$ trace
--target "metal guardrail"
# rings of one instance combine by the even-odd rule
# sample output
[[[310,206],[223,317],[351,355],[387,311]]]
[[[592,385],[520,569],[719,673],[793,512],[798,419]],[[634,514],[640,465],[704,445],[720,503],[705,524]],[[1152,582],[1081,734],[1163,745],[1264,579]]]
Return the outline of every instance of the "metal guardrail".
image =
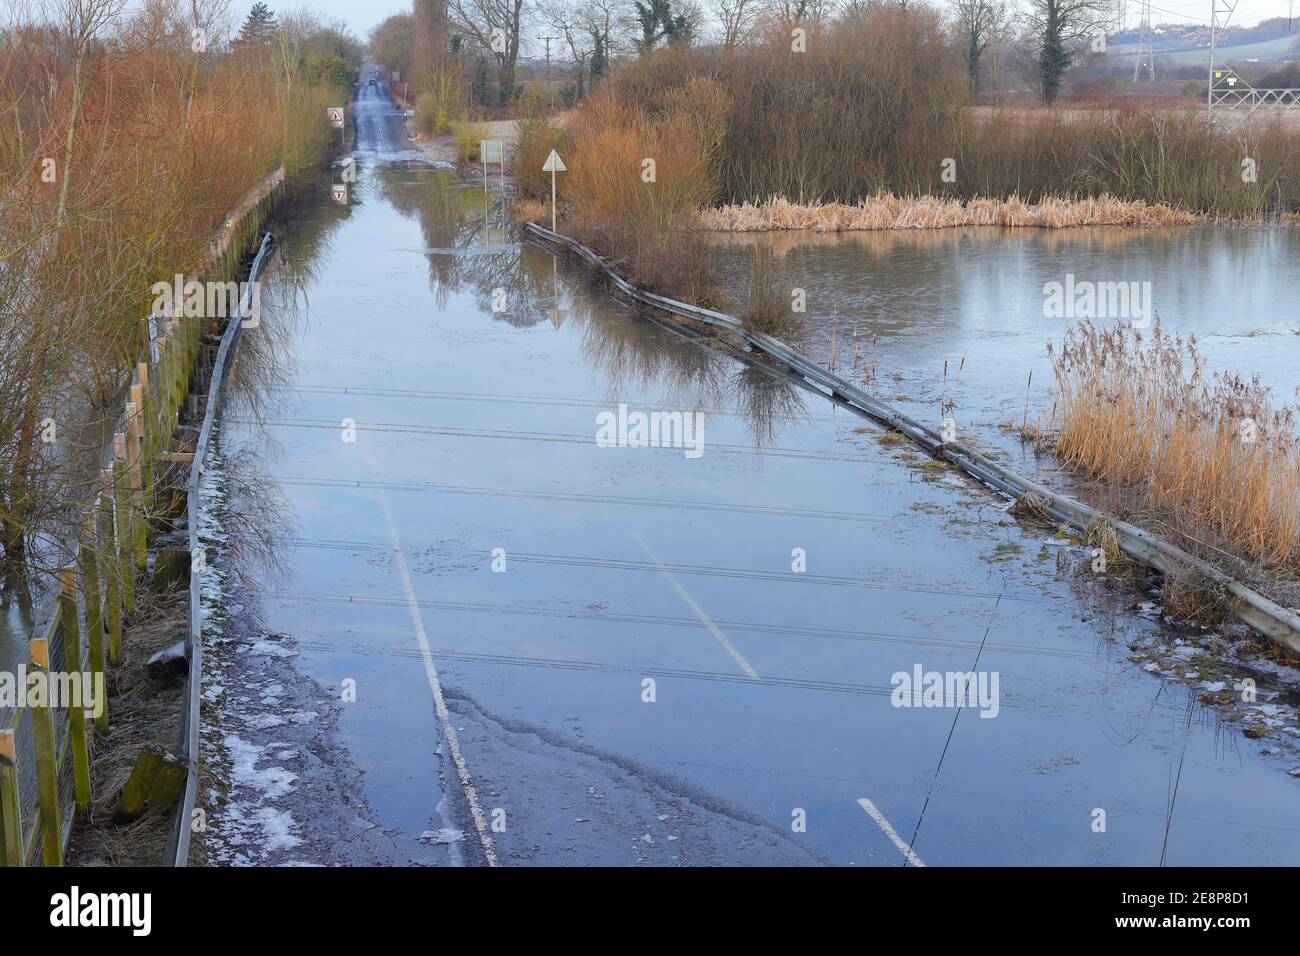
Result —
[[[235,316],[230,318],[219,345],[211,373],[204,416],[195,448],[186,488],[189,548],[191,559],[186,645],[189,666],[184,686],[179,758],[187,764],[187,775],[180,802],[175,812],[167,842],[164,860],[167,865],[187,866],[197,790],[201,693],[203,657],[202,569],[206,567],[206,560],[194,557],[204,553],[199,537],[199,494],[204,471],[204,462],[220,405],[222,388],[230,366],[231,356],[239,341],[251,308],[251,290],[272,247],[273,237],[267,232],[250,267],[248,285]]]
[[[528,222],[524,230],[546,242],[562,246],[595,267],[624,295],[642,304],[722,330],[740,338],[789,367],[804,386],[908,437],[936,457],[944,459],[972,477],[1018,500],[1024,498],[1057,521],[1084,535],[1101,523],[1114,531],[1121,551],[1139,563],[1171,575],[1189,575],[1222,588],[1221,602],[1227,611],[1263,635],[1295,653],[1300,653],[1300,617],[1211,565],[1139,527],[1111,517],[1068,496],[1061,495],[1006,468],[959,442],[945,442],[940,434],[834,374],[770,336],[749,330],[736,318],[640,290],[607,266],[597,253],[570,238]]]

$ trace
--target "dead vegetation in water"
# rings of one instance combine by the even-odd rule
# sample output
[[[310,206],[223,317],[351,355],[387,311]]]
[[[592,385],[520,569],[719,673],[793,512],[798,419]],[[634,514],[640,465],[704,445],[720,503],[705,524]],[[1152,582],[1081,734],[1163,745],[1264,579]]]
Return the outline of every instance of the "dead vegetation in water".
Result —
[[[1294,408],[1274,405],[1270,391],[1255,378],[1207,372],[1195,339],[1167,335],[1157,321],[1148,334],[1127,325],[1103,330],[1086,321],[1068,331],[1059,350],[1051,350],[1058,395],[1050,419],[1034,428],[1036,437],[1095,484],[1088,496],[1094,504],[1146,527],[1289,605],[1297,603],[1300,562],[1300,448]],[[1202,583],[1172,582],[1166,604],[1180,593],[1205,592]]]
[[[961,199],[932,196],[903,197],[881,192],[851,205],[840,203],[801,205],[780,197],[758,204],[725,205],[702,210],[698,219],[700,229],[729,232],[800,230],[823,232],[935,229],[971,226],[1055,229],[1088,226],[1179,226],[1200,223],[1206,217],[1164,205],[1120,199],[1107,195],[1089,198],[1045,198],[1031,203],[1015,195],[1004,199]]]
[[[154,595],[141,586],[137,590],[139,605],[136,616],[123,631],[121,664],[107,669],[109,727],[107,733],[94,732],[91,768],[92,798],[89,813],[78,821],[70,840],[68,865],[97,866],[160,866],[171,822],[171,808],[148,807],[135,821],[122,825],[112,823],[113,812],[142,748],[150,745],[174,754],[178,746],[182,678],[155,679],[144,669],[151,654],[184,638],[189,590],[176,590]]]
[[[510,207],[512,218],[518,223],[534,222],[550,228],[550,209],[548,204],[541,201],[521,196]]]
[[[792,308],[790,300],[780,292],[779,269],[775,255],[771,249],[764,246],[755,246],[752,253],[748,301],[739,317],[748,331],[768,335],[797,346],[803,337],[803,324]]]

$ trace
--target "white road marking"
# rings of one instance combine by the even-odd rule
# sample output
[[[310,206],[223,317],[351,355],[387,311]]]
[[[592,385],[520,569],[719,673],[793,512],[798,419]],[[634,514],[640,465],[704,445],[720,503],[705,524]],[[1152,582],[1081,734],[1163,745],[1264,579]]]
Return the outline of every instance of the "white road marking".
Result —
[[[411,618],[420,648],[428,681],[433,697],[436,713],[440,722],[489,866],[494,867],[498,865],[493,841],[488,832],[488,826],[459,744],[457,733],[451,723],[419,608],[412,580],[387,497],[383,489],[378,487],[377,492],[384,512],[389,537],[393,547]]]
[[[711,620],[699,605],[680,583],[673,573],[664,566],[638,533],[632,532],[631,537],[636,540],[649,558],[666,577],[678,594],[697,617],[710,631],[745,673],[749,677],[755,680],[761,680],[760,676],[723,633]]]
[[[889,822],[874,805],[871,801],[865,798],[859,798],[858,803],[871,817],[901,852],[909,865],[916,867],[922,867],[926,866],[907,843],[902,839]]]

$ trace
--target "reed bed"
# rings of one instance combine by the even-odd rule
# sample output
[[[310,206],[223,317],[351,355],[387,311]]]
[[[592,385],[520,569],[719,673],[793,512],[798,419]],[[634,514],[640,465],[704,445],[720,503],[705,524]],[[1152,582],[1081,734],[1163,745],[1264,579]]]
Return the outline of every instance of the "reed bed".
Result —
[[[1108,195],[1080,198],[1047,198],[1031,203],[1015,195],[1004,199],[972,199],[967,201],[933,196],[898,196],[882,192],[851,205],[840,203],[802,205],[777,197],[760,204],[732,204],[703,209],[699,216],[700,229],[728,232],[754,232],[778,230],[804,230],[825,233],[852,231],[931,229],[974,226],[1053,229],[1092,226],[1127,226],[1132,227],[1192,225],[1205,220],[1205,216],[1161,204],[1156,206],[1140,201],[1127,201]]]
[[[1207,372],[1194,337],[1173,337],[1156,322],[1147,337],[1130,325],[1102,329],[1086,321],[1069,330],[1052,356],[1058,399],[1047,434],[1053,434],[1055,448],[1064,460],[1124,493],[1125,508],[1150,515],[1201,553],[1240,559],[1264,571],[1300,572],[1300,448],[1294,407],[1275,405],[1270,391],[1255,378]]]

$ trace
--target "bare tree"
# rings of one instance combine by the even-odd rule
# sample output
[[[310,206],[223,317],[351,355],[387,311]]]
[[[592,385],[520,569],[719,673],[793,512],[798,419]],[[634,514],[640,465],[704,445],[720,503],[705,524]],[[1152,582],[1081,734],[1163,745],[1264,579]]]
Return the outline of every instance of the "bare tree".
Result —
[[[585,79],[588,60],[594,51],[595,43],[589,24],[586,5],[576,7],[565,0],[539,0],[539,11],[549,30],[554,30],[567,49],[575,68],[576,98],[581,99],[585,92]]]
[[[829,19],[834,11],[833,0],[775,0],[774,6],[777,17],[785,24],[820,24]]]
[[[369,35],[370,49],[375,61],[386,67],[391,73],[397,72],[411,81],[414,50],[414,22],[411,14],[405,12],[392,15],[373,28]]]
[[[86,63],[96,34],[117,16],[125,0],[56,0],[52,12],[52,25],[70,44],[73,60],[72,99],[64,145],[63,165],[57,210],[55,216],[55,248],[56,254],[67,208],[69,189],[72,179],[72,162],[78,122],[80,118],[85,90]]]
[[[740,43],[750,34],[767,4],[767,0],[711,0],[711,10],[722,29],[722,45],[725,50],[730,50]]]
[[[514,96],[516,68],[520,51],[521,34],[531,10],[523,0],[448,0],[447,9],[449,22],[467,38],[483,49],[492,53],[497,60],[499,69],[499,101],[507,104]]]
[[[1005,18],[1005,4],[1000,0],[953,0],[957,23],[965,40],[969,87],[972,94],[978,92],[980,81],[980,69],[981,59]]]
[[[1043,100],[1046,105],[1051,105],[1059,94],[1062,76],[1075,61],[1087,39],[1103,31],[1113,18],[1115,0],[1029,0],[1026,15],[1031,28],[1038,67]]]

